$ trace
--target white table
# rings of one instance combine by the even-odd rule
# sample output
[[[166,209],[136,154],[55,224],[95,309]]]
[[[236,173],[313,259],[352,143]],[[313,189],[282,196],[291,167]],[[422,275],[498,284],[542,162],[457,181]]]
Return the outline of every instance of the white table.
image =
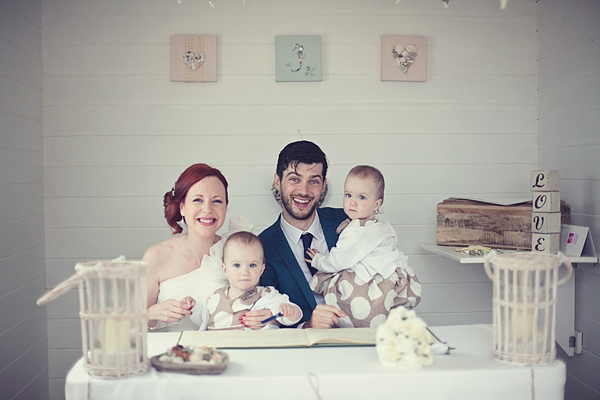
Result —
[[[179,399],[317,399],[317,390],[323,400],[342,399],[415,399],[512,400],[527,399],[562,400],[566,378],[566,368],[562,361],[532,367],[509,365],[495,361],[492,357],[492,329],[487,325],[432,327],[433,333],[457,349],[450,355],[435,355],[433,366],[414,371],[404,371],[380,365],[374,347],[333,347],[278,349],[258,349],[226,350],[230,356],[230,365],[222,375],[210,376],[194,376],[169,373],[160,373],[153,369],[142,375],[127,379],[107,380],[92,378],[84,371],[82,361],[77,362],[66,378],[66,399],[174,400]],[[161,353],[176,343],[179,333],[150,333],[149,338],[149,356]],[[319,383],[317,389],[311,385],[309,374],[314,374]]]

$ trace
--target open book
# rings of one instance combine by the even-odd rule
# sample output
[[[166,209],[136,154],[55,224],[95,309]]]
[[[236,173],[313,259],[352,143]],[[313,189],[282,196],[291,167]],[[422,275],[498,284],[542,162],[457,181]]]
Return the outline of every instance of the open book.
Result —
[[[219,348],[266,348],[328,346],[375,346],[376,328],[345,328],[323,329],[295,329],[288,328],[284,329],[254,330],[243,330],[191,331],[183,331],[178,343],[183,346],[203,346]]]

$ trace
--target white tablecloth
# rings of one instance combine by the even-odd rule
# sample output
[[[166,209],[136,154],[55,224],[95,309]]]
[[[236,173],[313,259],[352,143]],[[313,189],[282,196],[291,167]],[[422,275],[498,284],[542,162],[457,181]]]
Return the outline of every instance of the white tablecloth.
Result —
[[[433,366],[414,371],[404,371],[380,365],[374,347],[326,347],[314,348],[226,350],[230,357],[230,363],[224,374],[213,376],[196,376],[158,372],[152,368],[147,373],[131,378],[116,380],[104,380],[90,377],[84,370],[81,359],[69,372],[66,382],[66,400],[93,399],[145,400],[206,399],[318,399],[317,390],[323,400],[340,399],[381,399],[436,400],[449,399],[476,400],[563,399],[566,371],[564,363],[558,360],[550,364],[531,367],[508,365],[492,359],[492,326],[482,325],[459,326],[433,327],[433,331],[440,339],[457,348],[449,355],[435,355]],[[180,333],[150,333],[148,356],[160,354],[177,343]]]

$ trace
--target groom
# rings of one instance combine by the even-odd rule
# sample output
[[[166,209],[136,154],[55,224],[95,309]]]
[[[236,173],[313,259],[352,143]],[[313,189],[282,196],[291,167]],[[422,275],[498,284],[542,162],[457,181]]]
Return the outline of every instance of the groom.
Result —
[[[308,141],[298,141],[289,144],[280,152],[274,179],[275,195],[281,198],[282,212],[278,220],[259,235],[264,247],[266,267],[260,281],[261,286],[274,286],[279,292],[287,294],[292,302],[300,306],[303,312],[303,328],[330,328],[337,325],[338,319],[345,316],[344,312],[336,307],[324,304],[323,296],[314,294],[308,286],[314,272],[305,260],[305,248],[309,247],[317,249],[321,254],[327,254],[336,243],[339,235],[335,232],[338,225],[347,218],[343,209],[329,208],[316,208],[322,202],[326,189],[326,176],[328,164],[325,153],[315,144]]]

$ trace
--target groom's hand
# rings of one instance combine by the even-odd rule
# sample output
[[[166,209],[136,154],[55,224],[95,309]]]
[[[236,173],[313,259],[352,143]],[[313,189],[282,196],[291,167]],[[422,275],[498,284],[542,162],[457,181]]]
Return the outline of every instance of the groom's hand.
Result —
[[[338,318],[342,318],[346,316],[346,315],[343,311],[336,307],[329,305],[318,304],[314,310],[310,319],[304,324],[303,328],[328,329],[338,325]]]

